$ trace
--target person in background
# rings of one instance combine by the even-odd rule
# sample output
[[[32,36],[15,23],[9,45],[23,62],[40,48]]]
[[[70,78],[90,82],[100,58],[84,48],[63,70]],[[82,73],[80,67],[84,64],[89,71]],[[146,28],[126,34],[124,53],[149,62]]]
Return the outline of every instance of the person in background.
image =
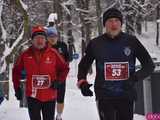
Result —
[[[48,47],[47,42],[47,36],[45,30],[43,26],[34,26],[32,29],[32,36],[31,34],[32,41],[32,45],[19,56],[14,65],[13,70],[12,77],[13,75],[13,82],[15,93],[17,100],[21,100],[22,98],[22,91],[20,87],[21,72],[25,69],[26,73],[26,93],[28,106],[28,110],[30,118],[30,120],[41,120],[41,117],[43,117],[43,120],[54,120],[55,108],[55,104],[57,97],[57,89],[59,89],[59,86],[65,82],[69,69],[68,65],[66,63],[57,51]]]
[[[56,49],[64,59],[67,64],[69,64],[70,60],[69,62],[69,54],[67,46],[64,42],[58,40],[58,35],[57,31],[55,27],[48,27],[46,31],[47,32],[48,46]],[[66,85],[65,81],[63,85],[62,83],[62,86],[58,89],[57,104],[57,111],[56,120],[62,120],[62,115],[64,108],[64,103],[65,93]]]
[[[137,81],[143,80],[153,72],[155,67],[153,62],[149,54],[145,48],[135,36],[122,32],[123,17],[121,12],[115,8],[109,8],[103,15],[103,24],[105,28],[106,32],[104,34],[97,37],[90,41],[86,49],[86,54],[81,60],[78,67],[78,82],[77,84],[83,96],[93,96],[93,92],[89,88],[93,85],[88,83],[87,78],[87,74],[90,67],[95,59],[96,65],[96,74],[95,83],[94,87],[97,105],[99,113],[100,120],[133,120],[133,110],[134,102],[136,99],[136,92],[134,86]],[[136,57],[140,61],[141,69],[135,72],[136,66],[135,68]]]
[[[8,92],[5,92],[4,88],[5,84],[5,83],[4,79],[5,81],[5,76],[4,78],[5,74],[4,73],[0,73],[0,106],[6,97],[7,101],[8,100],[8,96],[4,94],[6,93]]]
[[[2,102],[3,102],[4,98],[2,86],[1,81],[0,84],[0,106]]]
[[[48,18],[48,23],[47,27],[55,27],[55,22],[57,19],[57,14],[55,13],[51,13]]]

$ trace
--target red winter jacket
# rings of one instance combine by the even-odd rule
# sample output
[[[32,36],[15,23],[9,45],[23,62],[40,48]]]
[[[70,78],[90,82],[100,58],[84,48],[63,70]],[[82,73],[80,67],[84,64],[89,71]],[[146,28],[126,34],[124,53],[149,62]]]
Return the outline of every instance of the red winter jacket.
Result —
[[[17,60],[13,68],[13,79],[14,89],[17,90],[20,85],[21,73],[22,70],[25,69],[27,74],[26,87],[26,94],[28,97],[32,97],[44,102],[47,101],[51,100],[56,99],[57,95],[57,90],[53,90],[51,87],[50,89],[51,81],[58,80],[64,82],[64,79],[65,81],[69,70],[69,66],[67,64],[55,49],[51,48],[46,48],[45,50],[41,51],[37,50],[32,47],[31,47],[28,49],[23,53],[20,56]]]

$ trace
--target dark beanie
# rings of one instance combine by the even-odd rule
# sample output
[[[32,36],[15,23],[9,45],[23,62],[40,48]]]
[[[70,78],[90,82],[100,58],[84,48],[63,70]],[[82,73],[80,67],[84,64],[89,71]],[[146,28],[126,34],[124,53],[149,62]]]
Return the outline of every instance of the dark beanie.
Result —
[[[109,9],[105,12],[104,11],[103,18],[103,24],[105,27],[105,22],[110,18],[118,18],[121,22],[122,25],[123,19],[122,13],[117,9],[115,8],[111,8]]]

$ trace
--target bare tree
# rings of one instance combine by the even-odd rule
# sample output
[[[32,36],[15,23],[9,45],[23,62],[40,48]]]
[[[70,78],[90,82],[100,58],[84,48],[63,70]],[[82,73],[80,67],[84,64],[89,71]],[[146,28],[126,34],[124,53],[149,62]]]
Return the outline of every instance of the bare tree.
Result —
[[[96,6],[97,17],[98,21],[97,19],[98,32],[100,36],[103,32],[102,19],[101,15],[102,13],[101,0],[95,0]]]
[[[160,19],[159,21],[160,17],[160,6],[158,4],[157,9],[157,29],[156,40],[156,44],[158,47],[159,43],[159,31],[160,27],[159,29]]]
[[[62,6],[63,0],[54,0],[53,2],[54,10],[53,10],[56,14],[57,12],[58,18],[56,22],[56,26],[58,30],[59,36],[59,38],[62,42],[64,39],[64,26],[63,25],[64,17],[63,4]]]
[[[89,6],[90,0],[77,0],[77,4],[78,10],[79,11],[80,23],[82,24],[81,27],[82,41],[82,56],[84,55],[84,51],[86,47],[86,46],[90,40],[91,38],[91,24],[89,18]]]
[[[66,24],[67,28],[67,36],[68,40],[67,41],[69,49],[69,57],[70,55],[69,59],[70,57],[70,61],[72,61],[73,55],[76,51],[75,49],[74,42],[75,41],[73,35],[73,30],[72,32],[73,28],[72,17],[73,9],[74,7],[72,3],[68,3],[67,5],[66,3],[66,6],[68,10],[68,12],[66,12],[66,16],[67,26]]]

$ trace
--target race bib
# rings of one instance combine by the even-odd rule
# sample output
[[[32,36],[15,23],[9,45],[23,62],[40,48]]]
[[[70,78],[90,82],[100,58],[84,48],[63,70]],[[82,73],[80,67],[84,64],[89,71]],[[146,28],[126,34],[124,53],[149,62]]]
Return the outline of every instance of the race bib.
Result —
[[[38,89],[45,89],[50,87],[50,76],[48,75],[32,75],[32,84],[33,88]]]
[[[117,81],[115,80],[127,80],[129,77],[129,66],[128,62],[107,62],[104,64],[104,68],[105,72],[104,70],[105,80]]]

